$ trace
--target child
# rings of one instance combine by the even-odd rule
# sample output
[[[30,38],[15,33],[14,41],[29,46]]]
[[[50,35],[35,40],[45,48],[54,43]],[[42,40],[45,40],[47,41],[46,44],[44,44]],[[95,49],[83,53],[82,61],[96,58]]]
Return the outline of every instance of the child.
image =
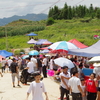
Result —
[[[27,100],[28,100],[29,95],[31,92],[32,90],[32,100],[44,100],[42,94],[44,91],[46,98],[46,100],[48,100],[47,92],[46,91],[44,85],[42,81],[40,81],[41,76],[39,72],[38,72],[34,73],[35,82],[34,80],[32,83],[31,83],[29,88],[27,92]]]
[[[86,98],[86,91],[85,82],[84,78],[79,79],[81,80],[81,87],[85,95],[83,98],[82,96],[82,100],[88,100]]]

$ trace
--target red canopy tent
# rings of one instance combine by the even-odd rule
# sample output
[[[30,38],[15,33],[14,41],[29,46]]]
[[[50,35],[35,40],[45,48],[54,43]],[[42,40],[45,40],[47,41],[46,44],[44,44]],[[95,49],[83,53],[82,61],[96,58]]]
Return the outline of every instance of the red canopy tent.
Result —
[[[77,46],[77,47],[82,49],[83,48],[89,47],[83,44],[77,40],[76,39],[72,39],[72,40],[67,41],[70,42]]]

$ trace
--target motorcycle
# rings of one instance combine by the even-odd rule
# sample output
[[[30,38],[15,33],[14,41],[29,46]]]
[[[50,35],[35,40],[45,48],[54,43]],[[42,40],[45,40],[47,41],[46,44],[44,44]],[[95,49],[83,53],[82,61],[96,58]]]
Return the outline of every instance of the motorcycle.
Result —
[[[21,73],[20,77],[20,81],[23,85],[25,83],[25,79],[27,71],[27,69],[24,69]],[[36,71],[34,72],[29,75],[28,74],[27,82],[31,82],[35,80],[34,77],[34,73],[38,72],[40,71]],[[43,80],[43,77],[41,75],[41,80]]]

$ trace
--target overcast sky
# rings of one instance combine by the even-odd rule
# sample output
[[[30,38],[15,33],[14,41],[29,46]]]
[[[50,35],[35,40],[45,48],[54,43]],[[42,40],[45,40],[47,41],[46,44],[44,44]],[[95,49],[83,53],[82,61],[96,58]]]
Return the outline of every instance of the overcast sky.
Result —
[[[95,6],[100,7],[100,0],[0,0],[0,18],[9,17],[10,17],[14,15],[19,15],[19,16],[28,14],[33,13],[39,14],[41,13],[45,13],[47,14],[50,7],[54,7],[52,6],[56,5],[60,8],[62,8],[64,6],[65,2],[69,5],[67,6],[72,5],[70,6],[75,6],[80,4],[81,5],[85,5],[90,6],[88,5],[93,4],[93,6]]]

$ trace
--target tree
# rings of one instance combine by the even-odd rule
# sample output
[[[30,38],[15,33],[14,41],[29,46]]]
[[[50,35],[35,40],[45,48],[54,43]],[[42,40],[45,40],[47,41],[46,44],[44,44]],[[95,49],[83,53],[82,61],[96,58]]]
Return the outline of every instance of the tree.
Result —
[[[68,7],[66,3],[65,2],[64,8],[62,10],[62,18],[64,19],[68,19]]]
[[[54,19],[51,17],[52,18],[48,18],[46,25],[52,25],[54,23]]]
[[[99,20],[100,18],[100,7],[98,10],[97,8],[96,16]]]

